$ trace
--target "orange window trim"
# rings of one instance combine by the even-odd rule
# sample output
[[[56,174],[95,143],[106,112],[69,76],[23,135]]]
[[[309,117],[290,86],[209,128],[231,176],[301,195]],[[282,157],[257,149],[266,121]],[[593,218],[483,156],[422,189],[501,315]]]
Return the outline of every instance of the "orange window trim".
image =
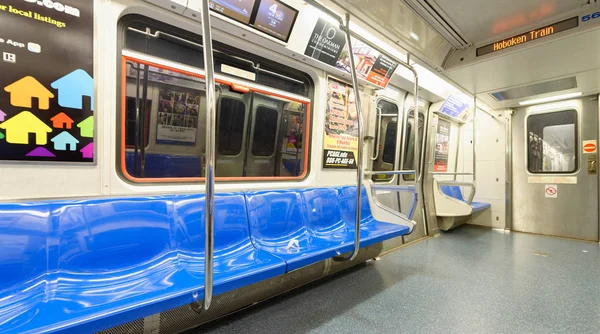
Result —
[[[126,138],[125,134],[126,128],[126,114],[124,111],[126,107],[126,79],[127,61],[130,61],[179,73],[198,78],[205,79],[205,77],[201,75],[183,70],[173,68],[127,56],[122,56],[122,78],[121,119],[121,134],[120,142],[121,172],[128,180],[139,183],[165,183],[198,182],[205,181],[205,177],[161,178],[141,178],[135,177],[129,174],[126,167]],[[270,96],[282,98],[292,101],[298,102],[306,105],[305,124],[305,136],[303,172],[300,176],[292,177],[286,177],[282,176],[274,177],[215,177],[215,181],[285,181],[300,180],[306,177],[308,170],[308,153],[310,146],[310,102],[306,102],[279,94],[259,89],[253,89],[252,91]],[[227,85],[235,89],[240,89],[239,85],[224,80],[216,79],[217,83]],[[249,92],[252,89],[247,88]]]

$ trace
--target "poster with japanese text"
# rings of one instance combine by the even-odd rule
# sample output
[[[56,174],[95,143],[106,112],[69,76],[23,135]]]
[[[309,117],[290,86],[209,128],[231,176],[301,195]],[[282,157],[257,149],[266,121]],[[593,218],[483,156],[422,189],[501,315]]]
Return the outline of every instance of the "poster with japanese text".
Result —
[[[326,104],[324,147],[323,168],[331,168],[352,169],[356,168],[356,163],[355,158],[358,152],[358,119],[353,89],[351,85],[345,83],[328,77],[327,106]]]
[[[65,0],[58,2],[19,0],[0,0],[0,160],[12,160],[56,162],[81,162],[94,163],[94,113],[93,44],[94,0]]]
[[[439,119],[437,128],[436,137],[435,157],[434,164],[434,171],[439,172],[448,172],[448,154],[451,122],[445,120]]]

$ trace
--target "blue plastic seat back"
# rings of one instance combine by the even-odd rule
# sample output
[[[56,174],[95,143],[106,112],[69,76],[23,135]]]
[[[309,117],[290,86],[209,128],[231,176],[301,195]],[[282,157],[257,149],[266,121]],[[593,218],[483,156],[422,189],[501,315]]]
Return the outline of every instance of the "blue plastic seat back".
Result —
[[[445,186],[440,186],[441,189],[444,194],[448,196],[456,199],[461,201],[465,201],[465,199],[463,198],[461,190],[459,186],[451,186],[443,185]]]
[[[252,239],[259,248],[263,248],[267,251],[274,253],[282,252],[294,240],[301,246],[309,236],[306,226],[306,208],[298,191],[290,190],[292,191],[278,191],[252,192],[246,193],[246,199],[248,214],[248,218]]]
[[[319,189],[311,189],[302,191],[301,195],[307,207],[307,222],[305,226],[316,233],[326,233],[345,228],[345,223],[342,218],[338,195],[336,190],[332,188],[323,188]]]
[[[249,232],[244,196],[240,194],[215,194],[214,232],[215,257],[222,252],[228,252],[250,243]],[[174,198],[174,213],[176,218],[174,223],[176,247],[179,251],[193,256],[201,255],[203,258],[205,251],[205,197],[202,193],[192,195],[179,195]]]
[[[345,187],[341,187],[337,189],[339,201],[343,217],[347,224],[353,227],[355,223],[356,218],[356,187],[352,186],[347,186]],[[366,188],[362,187],[361,208],[361,221],[367,221],[372,219],[370,206],[367,195]]]
[[[33,281],[37,279],[42,279],[47,270],[47,260],[49,253],[47,240],[51,234],[50,212],[48,204],[24,204],[0,204],[0,250],[0,299],[2,299],[3,292],[22,282]],[[44,285],[38,285],[36,289],[44,291]]]
[[[155,178],[176,177],[201,177],[201,167],[200,158],[197,156],[173,155],[161,154],[151,154],[145,153],[145,177]],[[126,163],[127,171],[130,175],[134,175],[134,152],[126,152]]]

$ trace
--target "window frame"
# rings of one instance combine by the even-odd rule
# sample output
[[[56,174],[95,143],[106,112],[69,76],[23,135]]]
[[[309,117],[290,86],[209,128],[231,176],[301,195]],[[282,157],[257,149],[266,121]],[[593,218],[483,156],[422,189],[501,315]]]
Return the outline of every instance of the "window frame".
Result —
[[[118,136],[117,153],[120,160],[117,167],[117,172],[125,179],[135,184],[146,183],[177,183],[204,182],[206,177],[156,178],[140,178],[132,176],[127,172],[126,159],[125,155],[127,150],[125,146],[126,138],[126,100],[127,62],[133,62],[171,71],[205,80],[204,69],[182,64],[166,59],[144,54],[123,48],[119,56],[121,64],[118,79],[121,85],[121,96],[118,97],[120,108],[118,117],[120,117],[119,123],[120,132]],[[310,98],[291,93],[287,94],[283,91],[279,92],[274,89],[258,84],[244,81],[224,75],[217,74],[215,79],[216,83],[228,86],[235,90],[240,91],[244,90],[284,99],[306,105],[305,126],[305,143],[303,155],[303,172],[298,176],[219,177],[215,177],[215,181],[228,182],[279,181],[302,181],[309,175],[309,153],[311,149],[312,111],[311,106],[312,102]]]
[[[580,171],[579,142],[580,135],[579,118],[579,110],[572,108],[561,108],[557,109],[530,113],[526,115],[524,122],[524,129],[525,161],[527,173],[531,175],[575,175]],[[574,164],[574,169],[571,171],[531,171],[530,167],[529,148],[529,122],[531,117],[552,114],[561,113],[564,112],[572,112],[574,116],[574,155],[575,159]],[[564,123],[562,125],[571,124],[569,123]]]

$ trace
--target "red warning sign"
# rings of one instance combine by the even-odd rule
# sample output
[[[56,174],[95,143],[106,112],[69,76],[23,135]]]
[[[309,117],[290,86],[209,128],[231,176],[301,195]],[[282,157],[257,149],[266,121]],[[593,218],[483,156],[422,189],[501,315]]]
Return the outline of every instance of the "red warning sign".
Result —
[[[595,153],[597,149],[596,141],[594,140],[591,140],[587,141],[583,141],[583,149],[584,153]]]
[[[555,185],[546,185],[545,188],[545,197],[548,198],[557,198],[558,190],[557,186]]]

